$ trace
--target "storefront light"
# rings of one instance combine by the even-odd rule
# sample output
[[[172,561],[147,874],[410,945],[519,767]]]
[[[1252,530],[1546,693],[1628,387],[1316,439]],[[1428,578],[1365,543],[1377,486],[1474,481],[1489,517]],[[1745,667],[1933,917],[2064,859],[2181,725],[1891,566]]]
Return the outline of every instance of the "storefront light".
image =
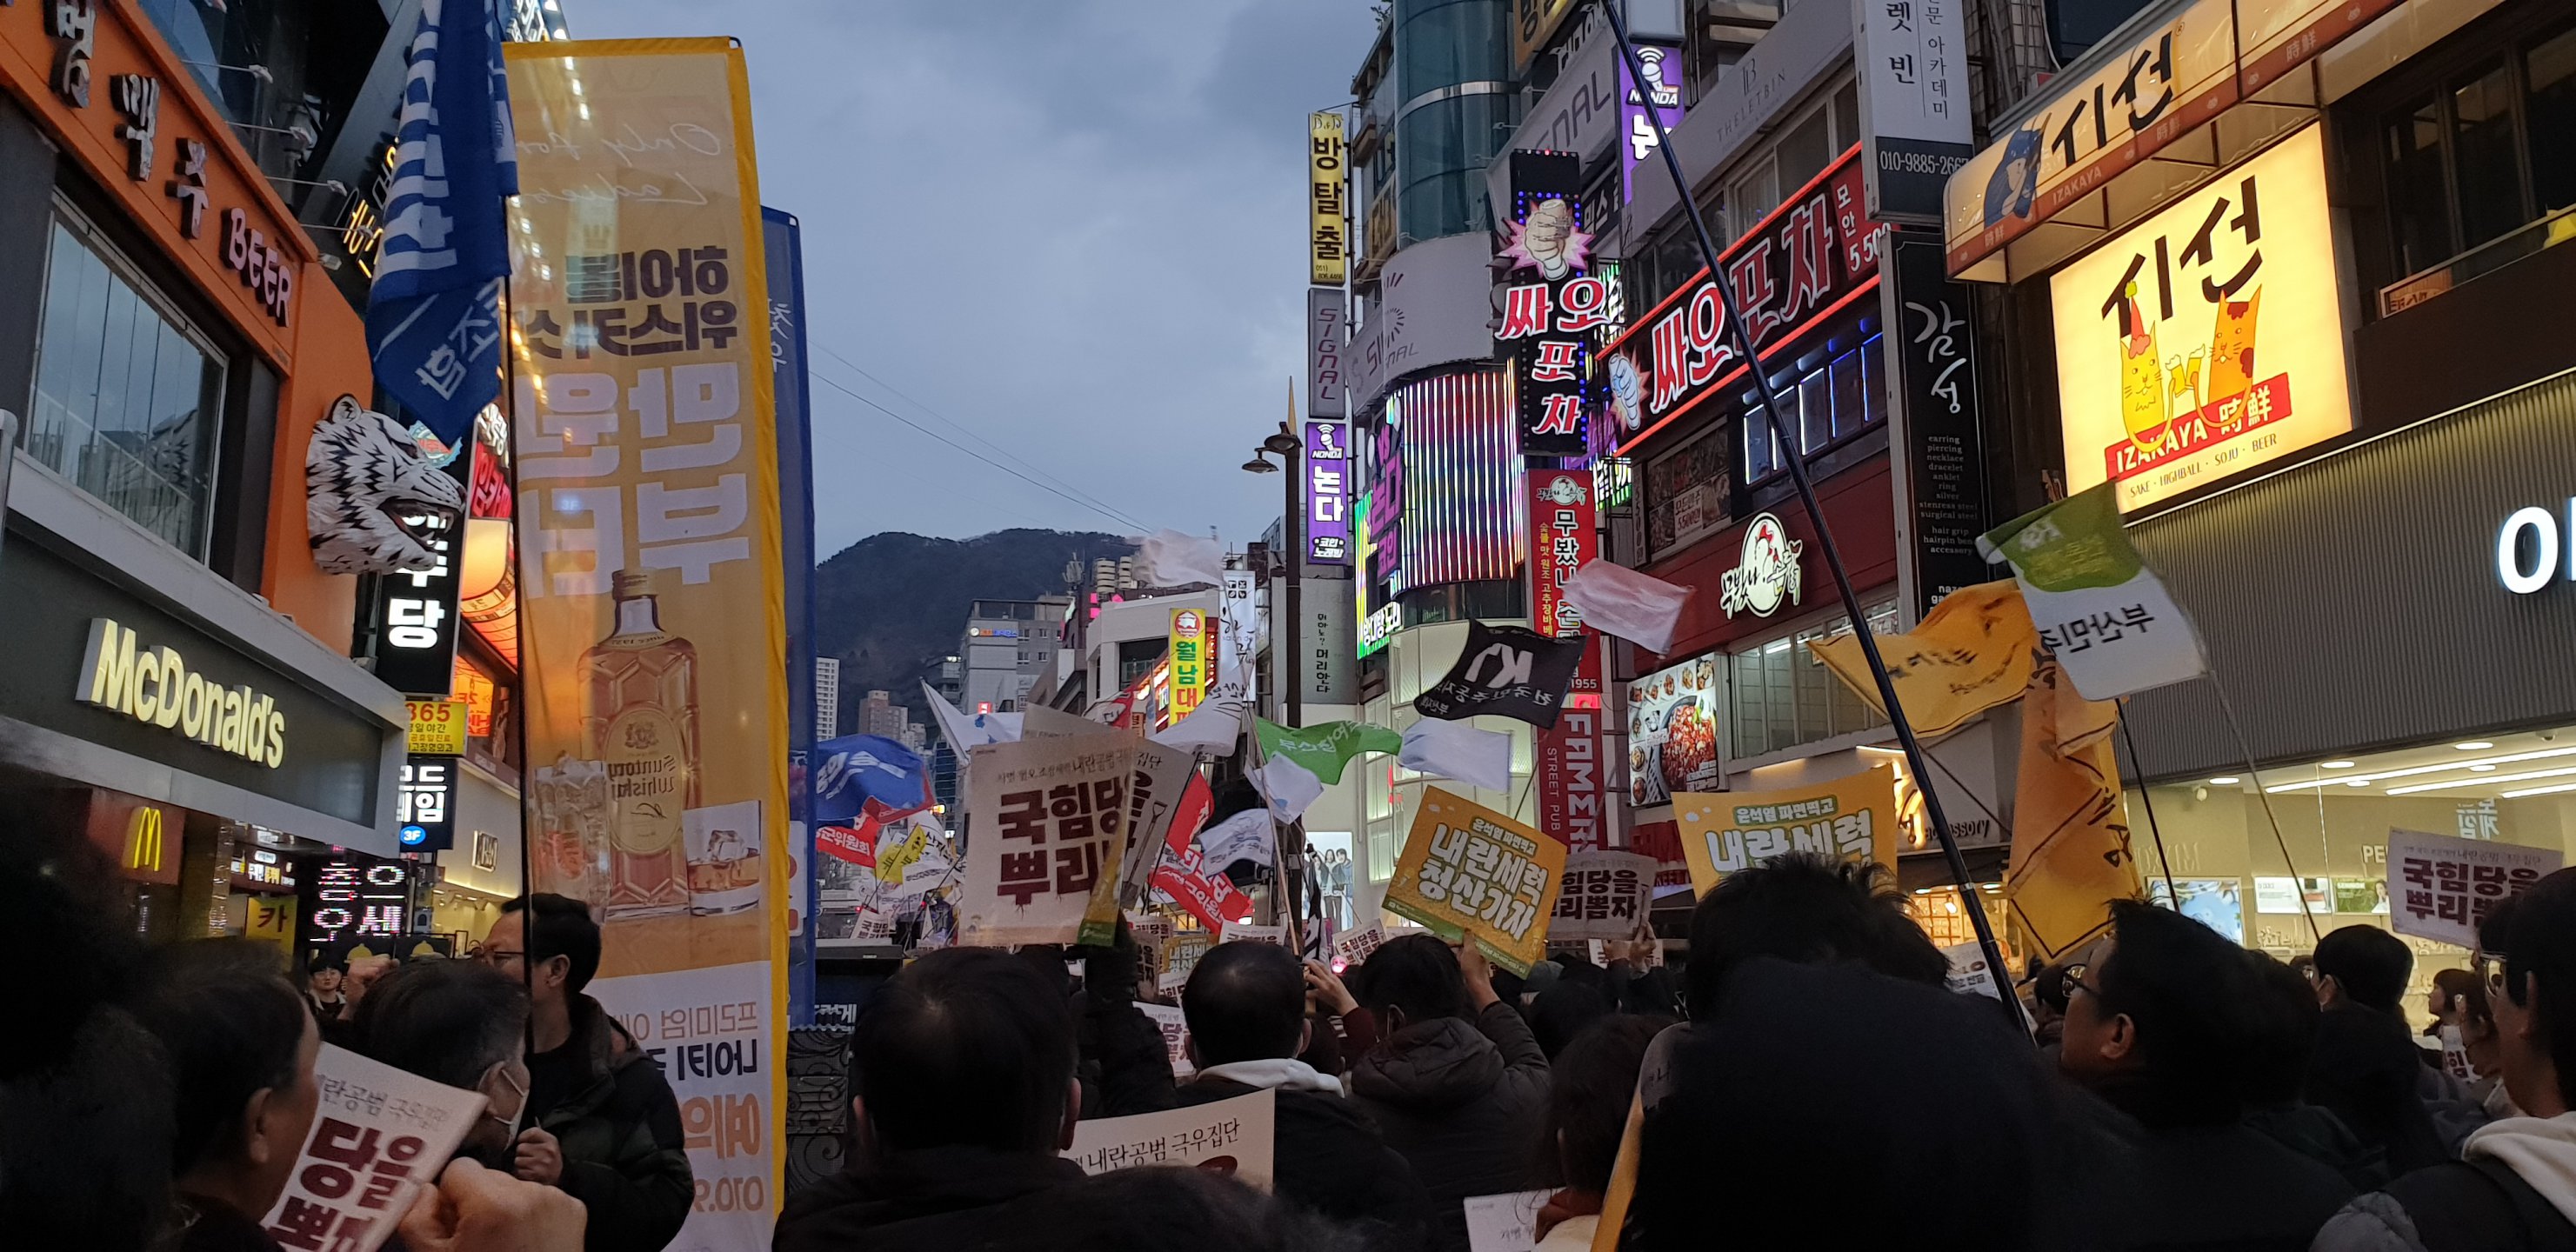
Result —
[[[2456,743],[2452,746],[2457,750],[2468,751],[2491,749],[2495,746],[2491,741],[2469,741]]]
[[[2494,778],[2476,780],[2480,786],[2487,786],[2560,777],[2576,776],[2576,767],[2564,767],[2502,775]],[[2458,781],[2453,782],[2412,784],[2407,786],[2391,788],[2388,793],[2393,796],[2445,789],[2460,785]],[[2498,767],[2490,764],[2476,764],[2469,767],[2472,773],[2487,773],[2494,771]]]
[[[2356,767],[2357,762],[2350,760],[2335,760],[2321,763],[2320,768],[2331,770],[2342,770]]]
[[[2488,764],[2470,765],[2471,772],[2485,773],[2492,772],[2499,767]]]
[[[2576,756],[2576,747],[2557,747],[2485,758],[2481,761],[2414,766],[2375,772],[2362,776],[2360,780],[2374,782],[2407,777],[2417,777],[2467,767],[2473,769],[2480,764],[2504,765],[2529,761]],[[2322,787],[2346,779],[2312,779],[2266,786],[2265,791],[2272,794]]]
[[[2223,786],[2235,786],[2241,783],[2241,778],[2234,776],[2213,777],[2209,780],[2212,785]]]
[[[2567,793],[2576,790],[2576,782],[2543,787],[2502,792],[2504,798],[2523,798],[2536,796]]]

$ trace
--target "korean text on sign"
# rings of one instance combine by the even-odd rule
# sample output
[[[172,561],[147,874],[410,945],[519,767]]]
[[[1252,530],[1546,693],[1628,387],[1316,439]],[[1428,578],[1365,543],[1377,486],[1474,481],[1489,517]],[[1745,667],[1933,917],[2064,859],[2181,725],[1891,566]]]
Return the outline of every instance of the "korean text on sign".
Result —
[[[310,1136],[282,1194],[261,1224],[281,1246],[301,1252],[370,1252],[384,1243],[412,1201],[415,1187],[432,1183],[483,1109],[484,1097],[435,1083],[326,1044],[315,1064],[320,1097]]]
[[[2498,904],[2522,892],[2560,864],[2560,854],[2554,850],[2404,830],[2390,830],[2387,865],[2392,928],[2398,932],[2470,947],[2477,945],[2477,928]]]
[[[1542,955],[1567,854],[1565,844],[1500,814],[1431,788],[1410,832],[1384,907],[1446,936],[1471,936],[1496,964],[1520,973]]]

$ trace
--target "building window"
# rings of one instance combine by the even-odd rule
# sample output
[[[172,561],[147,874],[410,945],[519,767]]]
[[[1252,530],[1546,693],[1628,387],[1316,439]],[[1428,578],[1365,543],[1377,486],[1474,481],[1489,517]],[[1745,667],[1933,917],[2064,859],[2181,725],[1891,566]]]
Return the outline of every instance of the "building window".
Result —
[[[1722,423],[1709,427],[1671,453],[1649,463],[1646,476],[1648,555],[1659,556],[1729,523],[1729,442],[1732,426]]]
[[[1840,617],[1748,648],[1730,656],[1728,685],[1733,758],[1753,758],[1883,724],[1885,718],[1832,675],[1807,649],[1808,642],[1838,637],[1849,632],[1849,619]],[[1872,631],[1882,635],[1896,632],[1896,606],[1891,600],[1867,611]]]
[[[1886,420],[1886,390],[1880,358],[1881,340],[1873,319],[1798,361],[1796,370],[1773,377],[1773,385],[1782,406],[1781,417],[1801,442],[1809,459]],[[1747,391],[1742,397],[1746,484],[1757,484],[1787,468],[1781,444],[1762,415],[1759,391]]]
[[[2472,62],[2380,116],[2378,138],[2397,274],[2414,276],[2513,233],[2529,223],[2576,204],[2576,76],[2576,27],[2565,27]]]
[[[58,212],[51,235],[34,405],[24,445],[33,457],[193,558],[204,559],[226,362],[67,208]]]

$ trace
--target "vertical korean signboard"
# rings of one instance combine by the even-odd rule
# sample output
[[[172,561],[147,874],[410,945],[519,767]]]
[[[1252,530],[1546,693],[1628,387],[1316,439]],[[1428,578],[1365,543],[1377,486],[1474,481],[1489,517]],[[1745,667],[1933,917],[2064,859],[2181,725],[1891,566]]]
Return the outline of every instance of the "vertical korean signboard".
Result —
[[[1633,202],[1638,169],[1655,157],[1658,144],[1658,120],[1666,132],[1680,125],[1684,117],[1682,84],[1684,59],[1680,48],[1653,44],[1636,45],[1637,60],[1645,77],[1641,83],[1624,58],[1619,58],[1616,75],[1620,86],[1622,199]]]
[[[1311,285],[1339,288],[1346,281],[1348,257],[1347,178],[1343,115],[1337,111],[1318,111],[1310,116],[1310,231]]]
[[[1170,672],[1170,722],[1176,723],[1194,711],[1206,698],[1211,684],[1215,634],[1210,615],[1198,609],[1176,609],[1171,611],[1168,643]]]
[[[1337,422],[1309,421],[1305,428],[1306,450],[1304,466],[1307,477],[1305,533],[1307,545],[1306,564],[1342,566],[1349,562],[1351,530],[1349,513],[1351,461],[1347,426]]]
[[[1512,347],[1521,453],[1530,456],[1573,457],[1586,454],[1585,385],[1593,345],[1588,332],[1609,322],[1610,305],[1607,281],[1589,273],[1592,235],[1583,229],[1581,159],[1570,153],[1515,151],[1509,155],[1513,203],[1500,258],[1510,265],[1496,338]]]
[[[1946,180],[1975,153],[1967,93],[1967,48],[1962,0],[1849,0],[1854,6],[1858,88],[1867,150],[1863,157],[1868,211],[1873,218],[1930,224],[1941,220]]]
[[[700,39],[511,44],[506,51],[523,189],[515,211],[522,257],[511,286],[526,688],[526,750],[536,763],[526,798],[535,888],[585,900],[604,926],[604,961],[589,991],[662,1064],[678,1097],[697,1189],[692,1214],[671,1249],[696,1252],[766,1245],[776,1203],[784,1043],[787,704],[780,506],[767,288],[744,56],[726,40]]]
[[[1587,645],[1555,726],[1534,731],[1534,768],[1539,827],[1579,852],[1601,849],[1607,822],[1603,732],[1601,648]],[[1584,634],[1580,613],[1562,597],[1563,582],[1599,553],[1590,472],[1533,470],[1529,472],[1531,620],[1537,632],[1559,638]]]

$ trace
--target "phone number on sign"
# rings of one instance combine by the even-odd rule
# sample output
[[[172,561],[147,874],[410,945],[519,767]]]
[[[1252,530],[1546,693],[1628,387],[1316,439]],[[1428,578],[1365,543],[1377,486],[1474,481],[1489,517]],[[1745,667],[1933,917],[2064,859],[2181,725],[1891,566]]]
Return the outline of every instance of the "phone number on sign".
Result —
[[[1946,177],[1964,166],[1968,158],[1956,155],[1883,150],[1878,153],[1880,169],[1885,172],[1923,174],[1932,174]]]

